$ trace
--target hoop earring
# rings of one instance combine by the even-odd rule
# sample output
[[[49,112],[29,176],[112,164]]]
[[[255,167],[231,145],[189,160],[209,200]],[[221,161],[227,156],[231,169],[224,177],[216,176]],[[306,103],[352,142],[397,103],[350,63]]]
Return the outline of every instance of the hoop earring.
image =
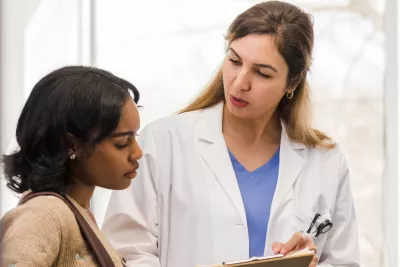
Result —
[[[291,99],[293,98],[294,94],[294,90],[290,91],[292,92],[286,92],[286,98],[290,100]]]

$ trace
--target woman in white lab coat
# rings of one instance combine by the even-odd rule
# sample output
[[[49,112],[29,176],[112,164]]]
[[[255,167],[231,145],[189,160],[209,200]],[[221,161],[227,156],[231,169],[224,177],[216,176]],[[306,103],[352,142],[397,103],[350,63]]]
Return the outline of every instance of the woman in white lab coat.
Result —
[[[129,267],[193,267],[199,264],[216,264],[226,261],[245,259],[251,256],[269,255],[307,248],[317,251],[311,266],[337,266],[359,267],[358,237],[355,214],[346,160],[337,146],[329,137],[311,126],[309,90],[306,80],[311,61],[313,45],[313,26],[309,15],[293,5],[278,1],[269,1],[254,6],[237,17],[230,26],[227,36],[227,54],[220,70],[202,94],[179,114],[149,124],[141,133],[140,142],[144,153],[137,177],[127,190],[113,192],[104,221],[103,230],[113,245],[127,260]],[[329,232],[318,235],[313,244],[302,231],[315,236],[326,225],[334,224]]]

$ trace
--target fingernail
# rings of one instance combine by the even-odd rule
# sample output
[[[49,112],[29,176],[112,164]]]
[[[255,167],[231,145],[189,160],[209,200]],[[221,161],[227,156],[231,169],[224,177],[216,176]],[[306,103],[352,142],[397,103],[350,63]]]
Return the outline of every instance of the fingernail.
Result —
[[[287,251],[286,249],[282,249],[281,252],[282,254],[286,255]]]
[[[273,253],[276,254],[279,252],[278,249],[273,249]]]

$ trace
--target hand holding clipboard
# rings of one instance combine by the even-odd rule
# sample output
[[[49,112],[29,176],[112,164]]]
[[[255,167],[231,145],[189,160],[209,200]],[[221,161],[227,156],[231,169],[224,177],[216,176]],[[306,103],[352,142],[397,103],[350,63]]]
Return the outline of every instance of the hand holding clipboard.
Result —
[[[307,249],[314,252],[314,256],[309,266],[307,267],[316,267],[318,262],[317,249],[314,242],[321,234],[325,234],[333,227],[333,223],[328,220],[324,220],[318,224],[317,220],[322,216],[318,213],[316,213],[308,229],[305,233],[298,232],[294,234],[290,240],[284,244],[277,242],[273,244],[273,248],[274,254],[280,253],[285,255],[291,251],[298,251],[303,249]],[[315,231],[312,230],[315,228]]]
[[[317,265],[318,259],[316,253],[316,246],[314,245],[312,235],[308,234],[303,234],[297,231],[289,241],[284,244],[282,243],[273,243],[273,250],[276,255],[264,257],[257,257],[244,260],[225,262],[220,265],[207,266],[210,267],[313,267]],[[207,267],[205,266],[196,266],[199,267]]]
[[[277,242],[273,244],[273,250],[276,255],[264,257],[257,257],[244,260],[225,262],[221,265],[207,266],[210,267],[283,267],[316,267],[318,262],[317,249],[313,241],[321,234],[325,234],[332,228],[333,224],[328,220],[323,221],[317,228],[315,235],[311,234],[311,232],[317,220],[321,215],[317,213],[312,221],[310,226],[305,234],[298,232],[293,235],[289,241],[284,244]],[[196,266],[199,267],[207,267],[205,266]],[[292,251],[297,251],[293,253]]]

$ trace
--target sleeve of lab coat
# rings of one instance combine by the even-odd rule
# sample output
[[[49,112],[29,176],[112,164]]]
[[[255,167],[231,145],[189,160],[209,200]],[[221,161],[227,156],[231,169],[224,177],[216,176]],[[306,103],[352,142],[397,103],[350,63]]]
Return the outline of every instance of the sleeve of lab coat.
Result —
[[[321,267],[360,267],[359,254],[359,245],[358,232],[353,199],[350,185],[349,172],[346,161],[342,155],[341,164],[341,180],[339,180],[339,185],[335,208],[332,219],[333,225],[332,229],[329,231],[327,240],[322,252],[318,266]]]
[[[156,148],[151,129],[147,127],[140,132],[139,145],[143,151],[143,157],[139,161],[139,167],[137,175],[128,189],[112,192],[106,213],[102,229],[105,234],[114,248],[126,259],[128,267],[160,267],[160,262],[158,256],[158,229],[157,206],[157,169],[155,160]]]

